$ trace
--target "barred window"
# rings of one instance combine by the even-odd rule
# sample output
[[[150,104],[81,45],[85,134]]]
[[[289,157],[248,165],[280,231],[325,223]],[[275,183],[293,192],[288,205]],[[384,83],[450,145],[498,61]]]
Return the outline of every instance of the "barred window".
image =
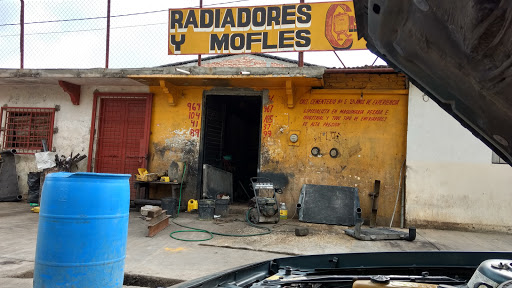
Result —
[[[1,107],[1,114],[0,123],[1,131],[1,142],[3,150],[10,149],[16,149],[18,154],[32,154],[43,150],[43,139],[47,144],[48,150],[52,149],[55,109],[53,108],[41,108]]]

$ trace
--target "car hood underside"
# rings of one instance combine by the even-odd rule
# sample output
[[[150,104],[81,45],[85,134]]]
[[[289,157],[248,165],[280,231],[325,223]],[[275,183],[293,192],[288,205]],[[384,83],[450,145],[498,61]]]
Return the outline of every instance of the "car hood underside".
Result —
[[[512,165],[512,75],[512,1],[504,0],[485,1],[481,0],[455,1],[435,0],[354,0],[359,38],[364,37],[370,50],[396,69],[405,73],[416,86],[435,101],[506,161]]]

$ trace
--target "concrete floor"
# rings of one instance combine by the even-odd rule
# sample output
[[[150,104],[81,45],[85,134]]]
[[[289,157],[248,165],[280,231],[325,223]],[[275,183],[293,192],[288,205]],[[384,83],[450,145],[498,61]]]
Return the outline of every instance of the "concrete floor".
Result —
[[[416,240],[412,242],[402,241],[387,241],[371,242],[359,241],[345,235],[342,230],[347,227],[304,223],[293,220],[286,220],[274,225],[268,225],[274,230],[273,234],[246,238],[215,236],[213,240],[202,242],[186,242],[174,240],[168,236],[171,231],[184,229],[173,224],[151,239],[144,236],[147,234],[146,221],[139,218],[139,213],[133,211],[130,216],[125,273],[181,280],[189,280],[249,263],[293,255],[329,253],[387,251],[417,251],[440,250],[467,251],[512,251],[512,235],[504,234],[418,229]],[[0,203],[0,282],[3,287],[32,287],[31,271],[33,271],[38,221],[38,214],[30,212],[30,207],[25,203]],[[227,218],[213,221],[199,221],[196,214],[182,213],[175,222],[194,227],[224,233],[254,233],[260,230],[247,226],[242,215],[234,215]],[[310,234],[305,237],[296,237],[293,230],[299,226],[310,228]],[[188,239],[199,239],[207,235],[200,233],[185,233],[176,235]]]

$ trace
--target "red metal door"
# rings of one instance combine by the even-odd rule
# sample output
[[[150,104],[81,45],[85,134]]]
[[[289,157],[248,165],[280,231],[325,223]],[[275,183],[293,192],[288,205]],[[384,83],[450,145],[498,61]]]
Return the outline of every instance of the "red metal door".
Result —
[[[101,98],[100,103],[99,127],[96,154],[95,171],[99,173],[111,173],[134,174],[138,173],[138,168],[147,167],[147,159],[148,143],[147,139],[149,123],[145,123],[150,119],[146,117],[147,109],[147,103],[146,99],[136,98]],[[135,198],[135,192],[131,184],[131,199]],[[130,182],[132,183],[134,177],[130,177]]]

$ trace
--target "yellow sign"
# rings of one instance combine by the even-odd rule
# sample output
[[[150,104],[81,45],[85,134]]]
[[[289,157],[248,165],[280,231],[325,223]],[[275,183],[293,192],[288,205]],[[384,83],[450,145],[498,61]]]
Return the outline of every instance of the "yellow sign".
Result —
[[[169,9],[169,27],[168,50],[169,55],[182,54],[221,54],[314,51],[361,49],[366,49],[366,41],[357,39],[357,34],[353,3],[347,0],[343,2],[289,4],[270,6],[238,7],[230,8],[180,9]]]

